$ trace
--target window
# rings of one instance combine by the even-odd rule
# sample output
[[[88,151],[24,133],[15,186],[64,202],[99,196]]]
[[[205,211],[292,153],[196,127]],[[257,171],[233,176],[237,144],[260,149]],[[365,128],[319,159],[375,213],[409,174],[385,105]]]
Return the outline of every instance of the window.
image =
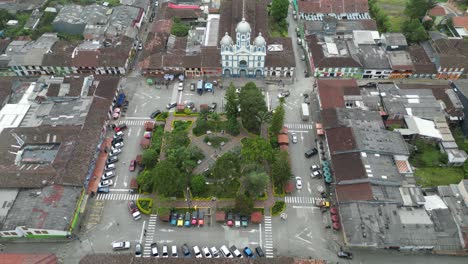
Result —
[[[366,70],[365,72],[366,74],[370,74],[372,72],[370,70]]]
[[[258,56],[258,60],[261,60],[261,56]]]
[[[227,59],[229,58],[226,54],[225,59],[225,60],[229,60]]]
[[[225,66],[229,66],[229,63],[227,62],[226,61]]]
[[[381,71],[377,71],[376,74],[381,74],[382,72]]]
[[[257,64],[258,67],[261,67],[261,63],[259,61]]]
[[[28,235],[33,235],[33,233],[31,232],[27,232]]]
[[[39,234],[43,233],[40,231],[34,231],[34,233]]]
[[[42,234],[48,234],[48,231],[42,231]]]

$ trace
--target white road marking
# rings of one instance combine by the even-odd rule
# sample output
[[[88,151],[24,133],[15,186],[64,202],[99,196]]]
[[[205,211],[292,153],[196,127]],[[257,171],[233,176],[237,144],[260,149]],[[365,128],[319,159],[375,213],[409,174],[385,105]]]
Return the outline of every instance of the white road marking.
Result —
[[[312,192],[311,187],[309,182],[307,182],[307,188],[310,194]]]
[[[262,240],[262,224],[259,224],[259,236],[260,240],[259,238],[260,244],[261,245],[263,245]]]
[[[142,130],[141,126],[138,130],[137,136],[141,135],[141,130]]]
[[[136,114],[138,110],[138,106],[135,106],[134,114],[135,112]]]
[[[318,207],[312,206],[291,206],[295,209],[310,209],[314,210],[315,209],[319,209]]]
[[[288,130],[288,132],[289,132],[301,133],[302,136],[302,133],[310,133],[308,132],[310,131],[298,130]]]
[[[139,242],[141,243],[143,238],[145,226],[146,221],[143,221],[143,223],[140,236]]]
[[[268,111],[271,111],[271,107],[270,102],[269,92],[266,92],[267,107]]]
[[[131,126],[128,131],[127,136],[130,137],[132,130]]]

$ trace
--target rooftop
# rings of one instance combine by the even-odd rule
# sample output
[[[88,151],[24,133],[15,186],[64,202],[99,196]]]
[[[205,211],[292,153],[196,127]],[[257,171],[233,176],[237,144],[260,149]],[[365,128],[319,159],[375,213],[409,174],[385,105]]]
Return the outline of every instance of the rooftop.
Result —
[[[444,16],[446,15],[446,11],[445,11],[444,7],[437,5],[436,6],[429,10],[428,14],[431,16]]]
[[[436,68],[434,64],[428,56],[425,51],[421,46],[417,44],[412,44],[414,45],[409,46],[407,50],[408,51],[413,63],[415,69],[415,73],[418,74],[435,74],[437,73]]]
[[[382,42],[383,42],[388,46],[408,46],[407,40],[406,40],[405,36],[401,33],[383,33],[382,36]]]
[[[360,96],[360,92],[359,88],[355,79],[338,79],[332,80],[318,79],[317,84],[321,109],[338,108],[345,108],[345,101],[344,96]]]
[[[348,45],[344,39],[340,39],[336,37],[325,36],[323,39],[316,35],[310,35],[306,37],[306,41],[313,58],[313,61],[316,68],[343,67],[353,68],[356,67],[361,67],[360,63],[355,60],[351,55],[348,49]]]
[[[388,51],[387,54],[390,64],[392,70],[405,71],[414,71],[414,66],[410,56],[407,51]]]
[[[408,155],[410,154],[408,149],[406,143],[402,137],[399,132],[390,131],[382,129],[376,129],[371,126],[363,126],[359,127],[352,127],[354,137],[357,145],[356,149],[360,151],[377,154],[396,155]]]
[[[391,69],[390,63],[386,53],[381,47],[375,44],[367,45],[359,45],[359,47],[355,47],[354,45],[349,45],[351,54],[355,56],[359,61],[362,65],[364,69],[369,69],[382,70]]]
[[[309,0],[307,1],[298,1],[299,12],[306,13],[324,13],[322,14],[333,13],[337,14],[346,13],[368,13],[368,4],[367,0],[350,0],[346,1],[340,0]]]
[[[18,226],[25,226],[31,228],[45,229],[64,230],[68,229],[70,221],[73,217],[77,202],[81,194],[82,187],[67,187],[59,185],[51,185],[36,189],[23,190],[19,192],[1,228],[3,230],[13,230]]]
[[[273,51],[268,48],[265,62],[265,67],[296,67],[295,55],[294,55],[292,39],[288,37],[279,37],[277,38],[270,38],[268,45],[281,45],[283,49],[280,51]]]
[[[359,109],[343,108],[331,108],[329,109],[325,109],[321,111],[322,122],[325,129],[342,126],[349,127],[359,127],[363,125],[371,126],[375,129],[383,129],[384,125],[382,121],[382,118],[378,112],[374,111],[367,111]]]
[[[108,19],[106,14],[110,8],[100,5],[96,4],[83,6],[79,5],[72,4],[63,6],[57,15],[53,22],[54,23],[63,22],[71,24],[86,24],[105,25]]]
[[[460,39],[448,39],[442,38],[433,41],[432,44],[436,52],[439,56],[440,60],[440,66],[444,68],[468,68],[468,42]]]
[[[332,32],[335,34],[351,34],[355,30],[377,30],[377,26],[375,21],[370,19],[358,20],[339,20],[333,17],[324,17],[322,21],[318,21],[308,20],[304,21],[304,26],[306,35],[317,34],[323,34],[326,32]]]

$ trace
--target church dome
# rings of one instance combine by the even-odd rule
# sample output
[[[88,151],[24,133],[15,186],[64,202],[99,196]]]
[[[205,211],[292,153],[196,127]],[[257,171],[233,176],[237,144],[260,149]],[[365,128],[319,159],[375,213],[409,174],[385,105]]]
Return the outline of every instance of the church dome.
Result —
[[[236,31],[238,33],[249,33],[251,32],[251,28],[249,23],[245,21],[245,18],[243,18],[242,21],[237,24]]]
[[[233,44],[233,42],[232,38],[228,35],[227,31],[221,40],[220,43],[222,46],[231,45]]]
[[[255,38],[254,43],[255,46],[260,47],[265,46],[266,44],[265,38],[263,37],[261,33],[259,33],[259,35]]]

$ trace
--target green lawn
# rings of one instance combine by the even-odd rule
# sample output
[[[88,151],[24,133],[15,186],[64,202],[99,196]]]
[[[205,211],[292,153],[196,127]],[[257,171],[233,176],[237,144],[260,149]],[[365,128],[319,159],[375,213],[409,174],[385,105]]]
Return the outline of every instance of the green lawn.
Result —
[[[454,137],[456,142],[460,149],[465,150],[467,153],[468,151],[468,140],[466,140],[463,133],[459,127],[458,127],[452,131],[452,133]]]
[[[415,175],[417,183],[424,187],[433,187],[441,185],[456,184],[462,180],[464,175],[462,167],[427,167],[425,168],[417,168],[415,171]]]
[[[389,20],[391,24],[390,31],[393,32],[401,32],[401,30],[402,26],[405,21],[405,15],[403,14],[407,0],[377,0],[377,3],[381,10],[385,12],[389,17]]]
[[[415,144],[417,149],[410,157],[410,162],[413,166],[418,167],[433,167],[441,165],[445,165],[447,162],[447,155],[440,152],[439,147],[434,144],[428,143],[422,140],[416,140]]]

